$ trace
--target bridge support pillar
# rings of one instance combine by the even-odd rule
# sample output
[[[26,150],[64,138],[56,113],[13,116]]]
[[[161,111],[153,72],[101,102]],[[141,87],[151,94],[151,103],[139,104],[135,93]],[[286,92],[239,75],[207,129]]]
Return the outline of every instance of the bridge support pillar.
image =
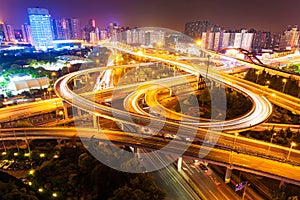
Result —
[[[78,108],[77,111],[78,116],[81,117],[82,115],[81,109]]]
[[[74,87],[75,89],[77,86],[77,79],[75,78],[73,79]]]
[[[58,145],[57,145],[60,150],[62,145],[61,142],[62,144],[62,139],[57,139],[57,141]]]
[[[196,75],[197,89],[198,91],[199,87],[200,79],[200,74],[198,72]]]
[[[225,179],[225,183],[229,183],[231,179],[232,169],[233,168],[227,167],[226,170]]]
[[[139,149],[136,147],[134,147],[134,151],[132,152],[134,152],[134,156],[139,159],[140,157],[139,153]]]
[[[99,118],[95,115],[93,115],[93,127],[95,128],[99,128],[98,119]]]
[[[285,182],[281,180],[279,185],[279,189],[281,189],[285,188],[286,184],[285,186],[286,183]]]
[[[180,172],[182,168],[182,157],[179,157],[177,163],[177,170]]]
[[[68,112],[68,104],[65,102],[63,102],[63,106],[64,118],[65,120],[69,119]]]

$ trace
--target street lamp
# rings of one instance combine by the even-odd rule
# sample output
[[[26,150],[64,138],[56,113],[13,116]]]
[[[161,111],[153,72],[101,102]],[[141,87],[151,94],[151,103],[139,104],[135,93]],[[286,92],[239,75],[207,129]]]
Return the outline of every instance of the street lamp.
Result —
[[[196,43],[200,48],[202,44],[202,43],[201,39],[198,39],[196,42]]]
[[[290,156],[292,148],[297,145],[296,144],[295,142],[291,142],[291,147],[290,145],[289,151],[287,157],[286,161],[287,160],[288,160]]]
[[[283,85],[282,93],[283,92],[284,92],[287,81],[287,79],[282,79]]]
[[[59,116],[63,119],[64,118],[64,114],[62,110],[61,109],[58,113]]]
[[[56,74],[56,72],[52,72],[51,74],[53,83],[54,85]]]
[[[267,87],[268,85],[269,87],[270,82],[268,79],[266,82]]]
[[[277,133],[273,133],[271,138],[270,141],[269,147],[267,153],[268,156],[270,151],[270,150],[272,142],[274,138],[275,135],[276,137]]]
[[[229,164],[231,165],[233,154],[233,149],[235,149],[235,145],[237,137],[239,134],[238,132],[235,132],[234,136],[235,135],[233,143],[233,146],[230,153],[229,158]]]
[[[235,145],[237,137],[239,134],[237,131],[235,134],[235,136],[233,144],[233,149],[235,149]]]
[[[49,93],[49,97],[51,100],[52,96],[52,93],[51,95],[52,88],[47,88],[47,90]]]
[[[258,70],[255,74],[257,75],[255,83],[257,83],[259,75],[260,75],[260,72]]]
[[[210,62],[209,60],[211,56],[209,55],[207,55],[208,60],[207,64],[206,75],[206,80],[207,78],[208,70]]]
[[[68,70],[68,73],[70,73],[71,64],[69,63],[67,63],[66,66]]]

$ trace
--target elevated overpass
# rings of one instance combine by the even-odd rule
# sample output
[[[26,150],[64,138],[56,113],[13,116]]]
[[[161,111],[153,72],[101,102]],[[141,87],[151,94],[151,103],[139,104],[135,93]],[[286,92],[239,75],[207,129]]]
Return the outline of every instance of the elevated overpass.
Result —
[[[198,154],[201,148],[205,148],[210,151],[202,160],[214,164],[222,166],[272,178],[300,186],[300,160],[299,151],[293,151],[289,159],[297,162],[281,162],[277,160],[270,159],[272,154],[273,155],[280,153],[288,154],[289,149],[276,145],[272,145],[269,156],[259,156],[259,153],[251,153],[247,150],[241,150],[242,147],[246,148],[249,144],[244,143],[247,139],[239,137],[236,140],[235,146],[232,145],[225,148],[220,142],[212,149],[208,146],[196,144],[187,144],[185,140],[177,140],[173,141],[175,145],[169,146],[165,148],[170,141],[171,140],[159,137],[154,137],[150,135],[146,137],[139,137],[139,135],[135,133],[128,133],[121,131],[101,130],[90,128],[20,128],[18,129],[1,129],[0,135],[2,141],[9,140],[16,140],[53,139],[76,139],[87,140],[96,139],[104,142],[106,141],[110,141],[117,144],[128,145],[133,147],[146,149],[154,151],[159,150],[171,155],[188,157],[194,159],[200,159]],[[270,144],[257,141],[256,145],[259,144],[258,149],[264,148],[268,148]],[[188,147],[182,156],[179,152],[182,149]],[[225,137],[230,137],[229,135],[223,134],[221,135]],[[79,130],[81,134],[77,134]]]

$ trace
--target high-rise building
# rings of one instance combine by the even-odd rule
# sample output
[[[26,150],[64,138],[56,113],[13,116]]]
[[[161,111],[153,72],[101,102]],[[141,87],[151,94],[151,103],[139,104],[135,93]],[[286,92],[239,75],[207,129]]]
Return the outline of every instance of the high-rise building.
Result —
[[[242,48],[247,50],[250,51],[254,34],[255,33],[249,33],[245,30],[243,30],[239,32],[226,32],[222,30],[223,31],[215,32],[210,31],[204,32],[203,31],[202,38],[202,47],[206,49],[217,51],[218,51],[224,48],[231,47],[238,48]]]
[[[15,40],[13,27],[12,26],[7,24],[3,22],[0,22],[0,35],[4,36],[3,37],[3,40],[7,42],[14,42]]]
[[[64,18],[60,18],[62,19],[52,19],[52,25],[53,35],[53,39],[58,40],[67,40],[71,38],[70,34],[70,30],[68,22],[68,20]]]
[[[32,36],[31,29],[30,25],[29,25],[26,23],[21,26],[23,38],[24,42],[26,42],[32,45],[33,45],[33,41]]]
[[[69,39],[75,40],[82,39],[81,29],[80,27],[80,23],[79,19],[73,18],[61,18],[59,19],[53,19],[51,20],[52,28],[53,39],[58,40],[71,40]]]
[[[202,33],[209,31],[214,32],[218,32],[223,29],[218,25],[212,23],[208,21],[197,21],[195,22],[190,22],[185,24],[185,29],[184,33],[189,36],[193,38],[200,38],[202,37]]]
[[[265,49],[272,49],[271,46],[271,32],[268,32],[260,31],[251,30],[249,31],[254,33],[254,36],[252,44],[252,52],[255,53],[260,53]]]
[[[299,44],[298,42],[299,40],[299,31],[298,26],[293,26],[295,27],[290,27],[285,31],[284,32],[282,38],[281,36],[280,44],[279,48],[283,50],[288,49],[297,48]]]
[[[106,29],[101,29],[100,32],[100,38],[101,40],[105,40],[108,39],[108,30]]]
[[[88,22],[88,25],[85,25],[83,31],[84,31],[83,38],[85,40],[89,42],[91,42],[92,39],[94,43],[97,33],[95,33],[96,29],[96,21],[94,19],[90,19]],[[93,38],[90,37],[92,36]],[[98,37],[99,39],[99,36]]]
[[[50,17],[49,12],[47,9],[41,8],[28,8],[28,15],[31,29],[32,33],[33,42],[36,49],[41,50],[46,50],[50,48],[53,48],[53,39],[52,34]]]
[[[13,42],[15,42],[15,37],[14,30],[13,26],[6,24],[7,31],[8,35],[8,41]]]
[[[68,23],[70,30],[70,38],[74,40],[78,40],[82,39],[81,28],[80,20],[77,18],[70,18],[69,20],[68,18]]]

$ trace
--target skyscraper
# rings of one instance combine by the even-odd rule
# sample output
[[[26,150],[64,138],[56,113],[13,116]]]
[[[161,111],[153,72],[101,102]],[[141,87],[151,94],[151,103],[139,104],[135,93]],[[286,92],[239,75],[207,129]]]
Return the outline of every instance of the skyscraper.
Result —
[[[51,27],[50,17],[49,13],[47,9],[39,8],[28,8],[28,15],[32,33],[33,42],[36,49],[41,50],[46,50],[50,48],[53,48],[53,41]]]
[[[208,21],[196,21],[194,22],[189,22],[185,24],[185,34],[193,38],[200,38],[202,37],[202,33],[209,31],[214,32],[218,32],[223,29],[218,25],[212,23]]]
[[[31,44],[32,45],[33,45],[33,41],[32,36],[31,29],[29,25],[25,23],[25,25],[24,23],[21,27],[23,36],[24,42],[27,42]]]
[[[14,42],[15,40],[13,28],[12,26],[7,24],[3,22],[0,22],[0,35],[2,35],[4,39],[4,41],[9,42]]]
[[[80,20],[76,18],[70,18],[72,19],[68,19],[68,22],[70,23],[68,23],[70,27],[70,31],[71,39],[75,40],[82,39],[81,28]]]

